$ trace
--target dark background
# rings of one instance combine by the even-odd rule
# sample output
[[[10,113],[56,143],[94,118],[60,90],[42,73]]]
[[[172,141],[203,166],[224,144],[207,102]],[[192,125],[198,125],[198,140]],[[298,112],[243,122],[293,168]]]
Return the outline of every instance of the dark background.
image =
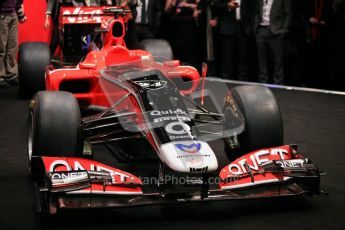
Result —
[[[329,192],[329,196],[312,198],[305,196],[283,199],[267,199],[251,201],[224,202],[201,204],[192,204],[163,208],[159,206],[146,207],[107,211],[100,210],[89,212],[78,212],[66,213],[50,225],[43,223],[45,227],[53,229],[212,229],[313,229],[344,229],[345,220],[344,216],[345,210],[345,166],[345,137],[345,97],[341,96],[276,89],[274,92],[280,104],[285,126],[285,142],[299,144],[302,152],[320,166],[321,170],[327,172],[326,176],[322,178],[322,187]],[[16,89],[0,90],[1,123],[0,129],[0,229],[39,229],[42,223],[35,213],[33,190],[27,171],[26,154],[26,133],[28,101],[19,100]]]

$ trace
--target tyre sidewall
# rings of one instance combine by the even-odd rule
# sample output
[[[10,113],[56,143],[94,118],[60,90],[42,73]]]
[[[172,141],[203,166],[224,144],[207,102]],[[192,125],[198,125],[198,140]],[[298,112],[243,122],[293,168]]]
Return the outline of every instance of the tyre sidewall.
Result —
[[[40,91],[34,97],[33,102],[34,104],[31,112],[32,114],[33,127],[32,150],[33,156],[76,156],[80,154],[82,148],[80,130],[80,114],[79,107],[76,100],[71,93],[63,92],[54,92]]]

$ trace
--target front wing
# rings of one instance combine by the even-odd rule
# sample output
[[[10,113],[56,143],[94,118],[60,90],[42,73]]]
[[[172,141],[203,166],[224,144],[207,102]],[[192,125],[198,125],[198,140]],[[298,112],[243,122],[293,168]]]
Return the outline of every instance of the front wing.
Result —
[[[210,173],[202,185],[198,185],[201,189],[189,193],[184,190],[171,192],[165,189],[157,192],[145,192],[145,186],[140,178],[128,173],[89,159],[66,157],[39,157],[44,166],[45,174],[45,184],[37,186],[38,204],[38,211],[47,211],[51,214],[55,214],[60,209],[75,209],[110,208],[188,202],[201,202],[248,199],[275,197],[294,196],[307,193],[311,195],[320,193],[320,173],[316,165],[310,163],[308,159],[297,153],[297,148],[293,145],[283,146],[255,151],[242,156],[221,170],[218,176],[212,177]],[[212,178],[213,184],[210,184],[210,178]]]

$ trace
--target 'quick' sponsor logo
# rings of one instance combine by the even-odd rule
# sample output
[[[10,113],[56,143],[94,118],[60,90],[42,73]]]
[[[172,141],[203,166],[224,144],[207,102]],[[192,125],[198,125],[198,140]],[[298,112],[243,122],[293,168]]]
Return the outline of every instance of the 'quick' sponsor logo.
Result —
[[[180,109],[177,109],[173,111],[174,110],[168,109],[170,110],[158,111],[152,111],[149,113],[153,116],[171,115],[187,115],[187,112]]]

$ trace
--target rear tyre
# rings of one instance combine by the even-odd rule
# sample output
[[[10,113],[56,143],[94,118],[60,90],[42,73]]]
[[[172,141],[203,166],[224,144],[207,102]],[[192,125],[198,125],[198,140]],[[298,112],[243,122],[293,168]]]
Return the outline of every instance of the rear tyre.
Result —
[[[261,86],[240,86],[232,88],[232,95],[239,107],[245,119],[245,130],[239,137],[241,149],[244,153],[263,148],[266,148],[283,145],[283,127],[281,113],[277,102],[273,94],[267,87]]]
[[[79,106],[76,100],[71,93],[58,91],[54,92],[40,91],[34,97],[30,104],[28,139],[28,150],[29,168],[31,165],[31,156],[62,156],[69,157],[81,155],[83,146],[80,129],[80,123],[81,123]]]
[[[161,39],[147,39],[140,42],[140,48],[145,50],[149,51],[156,61],[160,62],[164,61],[173,60],[173,52],[171,47],[168,41]]]
[[[24,97],[29,97],[40,90],[45,90],[45,70],[46,66],[50,64],[50,59],[51,59],[49,47],[47,43],[39,42],[27,42],[29,43],[24,43],[20,46],[19,51],[19,90],[20,94]]]

